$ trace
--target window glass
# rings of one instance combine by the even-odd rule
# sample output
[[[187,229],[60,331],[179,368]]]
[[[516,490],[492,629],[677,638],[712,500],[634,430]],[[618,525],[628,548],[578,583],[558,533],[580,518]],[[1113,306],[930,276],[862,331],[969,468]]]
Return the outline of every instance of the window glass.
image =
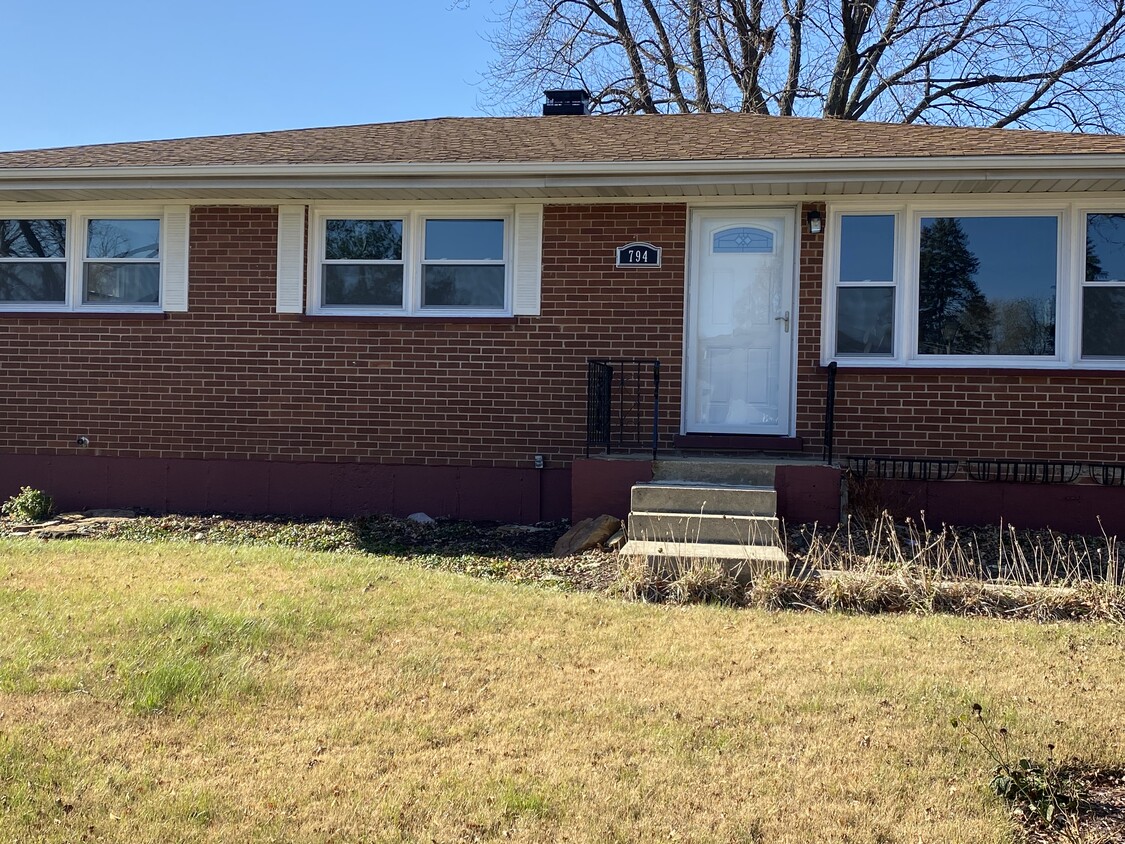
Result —
[[[836,351],[842,355],[869,354],[876,355],[893,355],[894,300],[894,287],[873,287],[842,287],[838,288]]]
[[[66,299],[66,279],[65,262],[0,262],[0,301],[13,302],[63,303]]]
[[[87,262],[84,267],[84,302],[91,304],[107,303],[124,304],[155,304],[159,302],[160,282],[160,267],[158,263],[119,263]]]
[[[66,220],[26,219],[1,219],[0,224],[0,259],[7,258],[21,259],[34,258],[65,258]]]
[[[843,215],[840,219],[840,274],[838,280],[836,318],[836,352],[840,355],[866,355],[889,356],[894,355],[895,291],[894,263],[895,215]]]
[[[324,275],[323,306],[391,308],[401,308],[403,304],[403,266],[399,264],[325,264]]]
[[[503,309],[504,305],[505,275],[504,265],[459,265],[431,264],[423,267],[422,306],[427,307]]]
[[[930,217],[921,219],[919,271],[918,353],[925,355],[996,355],[1049,356],[1055,353],[1055,319],[1058,225],[1057,217]]]
[[[1125,357],[1125,286],[1112,286],[1098,287],[1090,286],[1083,289],[1082,316],[1082,356],[1087,357]]]
[[[1081,355],[1090,358],[1114,358],[1125,357],[1125,214],[1089,214],[1086,218],[1085,284],[1082,289],[1082,312]]]
[[[1125,282],[1125,214],[1091,214],[1087,216],[1085,278],[1087,282]]]
[[[840,282],[889,282],[893,280],[894,248],[894,227],[895,219],[893,215],[843,215],[841,219]]]
[[[66,221],[61,219],[0,219],[0,302],[17,303],[65,304],[66,300]]]
[[[712,242],[712,251],[719,254],[726,253],[772,253],[774,246],[774,236],[771,232],[761,229],[750,227],[729,228],[714,234]]]
[[[88,221],[88,233],[86,249],[86,257],[96,259],[155,259],[159,257],[159,220],[151,219],[98,219]]]
[[[432,219],[425,221],[425,261],[445,260],[466,261],[486,260],[502,261],[504,257],[504,220]]]
[[[155,219],[92,219],[87,222],[86,260],[82,268],[83,302],[89,304],[158,304],[160,299],[160,272],[159,253],[160,221]]]
[[[325,260],[390,260],[397,261],[402,259],[402,230],[403,224],[401,220],[331,219],[326,221],[326,239]]]

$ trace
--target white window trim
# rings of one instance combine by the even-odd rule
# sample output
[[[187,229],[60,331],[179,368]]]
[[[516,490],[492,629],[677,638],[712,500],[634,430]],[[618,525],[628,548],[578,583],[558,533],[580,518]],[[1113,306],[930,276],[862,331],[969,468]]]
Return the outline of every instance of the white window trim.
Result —
[[[822,297],[821,364],[832,362],[851,368],[984,369],[1099,370],[1125,370],[1125,358],[1081,358],[1081,297],[1085,282],[1085,215],[1092,213],[1125,213],[1125,200],[1084,198],[1068,202],[1055,197],[1005,197],[989,196],[887,201],[832,202],[828,207]],[[1055,216],[1058,220],[1058,245],[1056,275],[1056,343],[1054,356],[971,356],[917,355],[918,255],[920,218],[936,216]],[[895,216],[895,317],[893,355],[836,355],[836,295],[839,273],[841,217],[853,214],[879,214]]]
[[[102,314],[135,313],[161,313],[165,311],[166,290],[169,262],[175,259],[168,254],[168,227],[165,214],[178,206],[153,205],[105,206],[59,206],[22,204],[18,206],[0,205],[0,219],[60,219],[66,221],[66,298],[64,302],[0,302],[0,313],[79,313]],[[159,300],[155,303],[83,303],[84,267],[88,260],[86,254],[88,222],[93,219],[157,219],[160,225],[158,259],[114,259],[113,263],[158,263],[160,269]]]
[[[477,205],[448,207],[440,205],[384,206],[364,205],[314,206],[311,214],[308,263],[307,310],[310,315],[398,317],[416,319],[434,319],[467,317],[500,318],[512,316],[514,303],[515,207],[511,205]],[[505,269],[504,308],[485,308],[421,307],[423,263],[445,263],[495,265],[497,261],[424,261],[424,227],[427,219],[498,219],[504,221],[504,246],[503,265]],[[382,308],[327,306],[322,303],[323,288],[321,272],[326,244],[326,223],[327,219],[403,220],[403,268],[404,304],[402,308]],[[398,262],[382,261],[366,263],[392,264]]]

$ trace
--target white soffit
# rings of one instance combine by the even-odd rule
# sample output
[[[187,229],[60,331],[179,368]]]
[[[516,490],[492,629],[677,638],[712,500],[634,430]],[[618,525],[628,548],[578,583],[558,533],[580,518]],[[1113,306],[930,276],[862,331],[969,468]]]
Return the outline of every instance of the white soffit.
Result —
[[[321,200],[546,200],[550,199],[745,196],[820,196],[937,193],[994,193],[1111,192],[1125,190],[1125,156],[1074,155],[923,159],[873,159],[664,162],[462,165],[334,165],[78,168],[0,170],[0,202],[128,200],[258,200],[274,202]]]

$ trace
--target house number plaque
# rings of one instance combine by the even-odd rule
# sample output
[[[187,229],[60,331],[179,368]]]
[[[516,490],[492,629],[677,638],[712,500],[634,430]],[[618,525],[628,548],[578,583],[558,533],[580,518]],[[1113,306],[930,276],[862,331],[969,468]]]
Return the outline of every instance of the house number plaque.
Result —
[[[616,264],[617,268],[628,267],[648,267],[655,268],[661,266],[661,249],[649,243],[643,242],[633,242],[616,249]]]

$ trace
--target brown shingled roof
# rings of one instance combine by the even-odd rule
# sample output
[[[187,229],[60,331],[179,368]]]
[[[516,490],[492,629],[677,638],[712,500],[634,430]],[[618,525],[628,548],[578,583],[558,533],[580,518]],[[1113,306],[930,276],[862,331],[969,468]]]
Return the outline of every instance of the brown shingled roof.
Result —
[[[82,167],[415,163],[420,164],[479,163],[780,160],[835,158],[1101,154],[1125,152],[1125,137],[995,129],[923,126],[737,114],[485,118],[452,118],[50,149],[0,153],[0,169]]]

